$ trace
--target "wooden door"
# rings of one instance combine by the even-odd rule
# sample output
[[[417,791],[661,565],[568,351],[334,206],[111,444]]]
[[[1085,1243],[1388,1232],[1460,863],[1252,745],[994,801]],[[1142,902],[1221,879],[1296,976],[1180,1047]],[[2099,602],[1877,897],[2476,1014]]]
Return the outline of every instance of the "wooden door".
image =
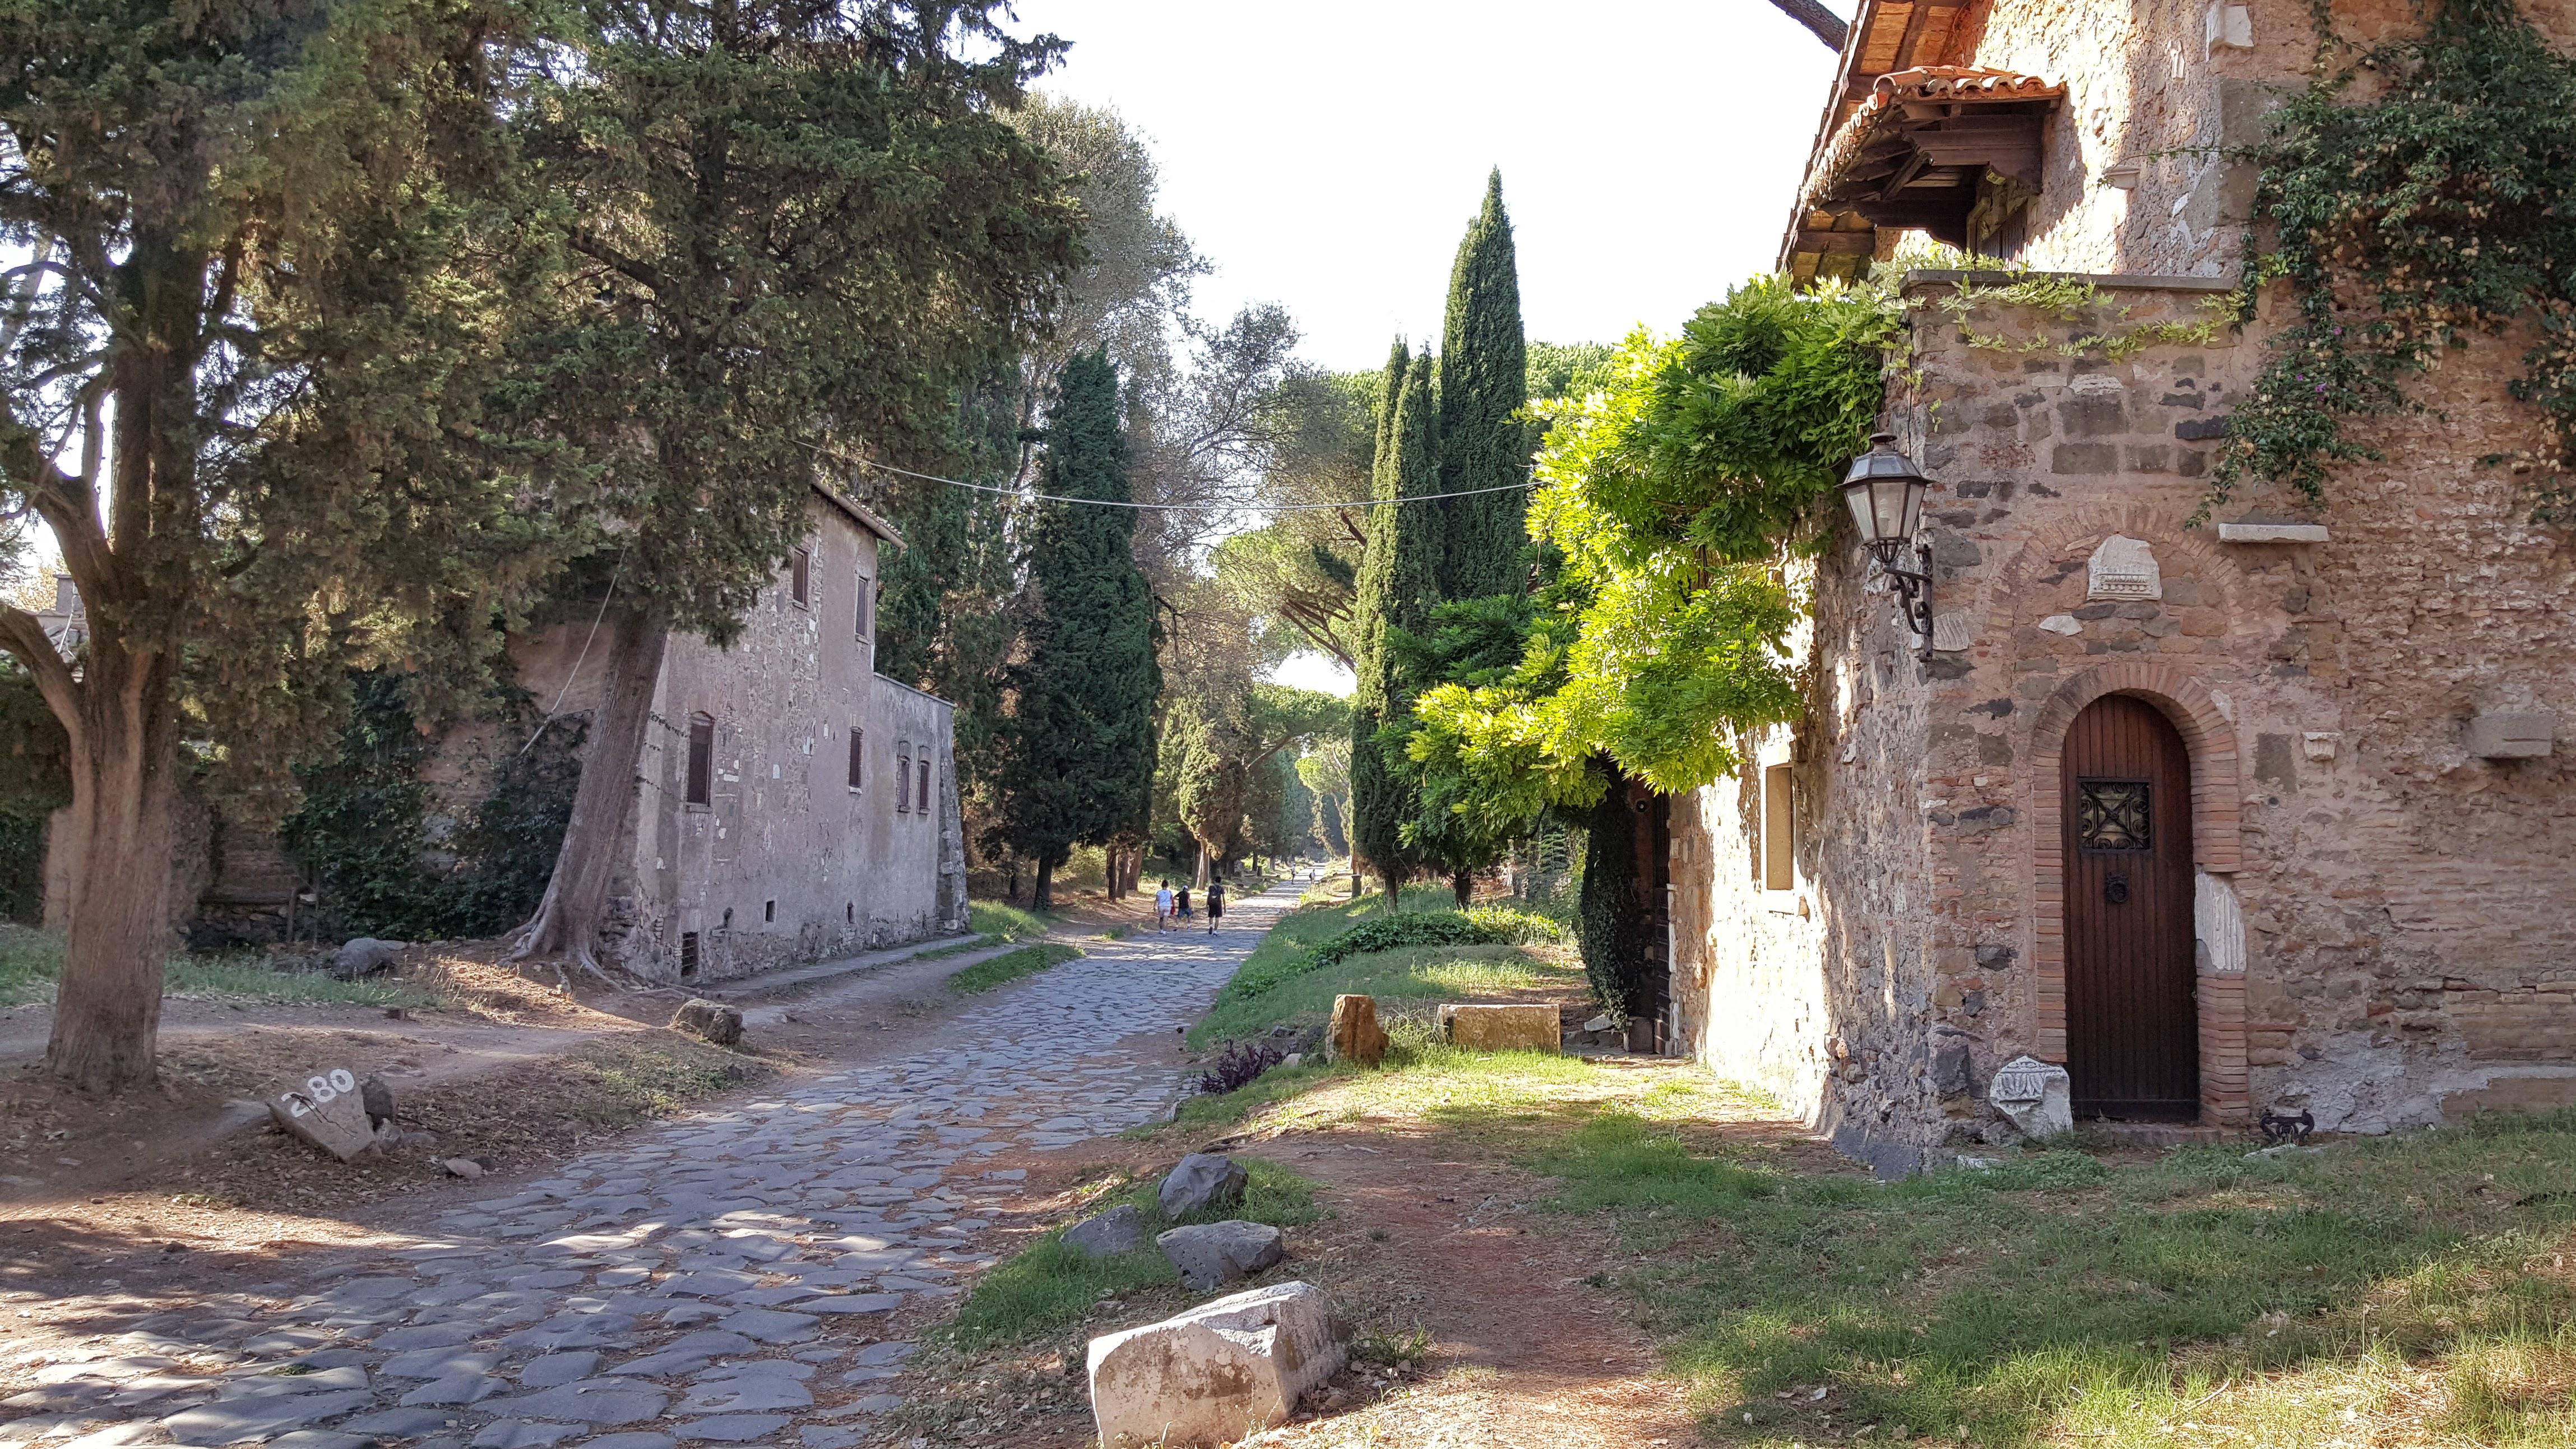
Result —
[[[2063,755],[2067,1061],[2076,1113],[2134,1120],[2195,1120],[2199,1110],[2198,1038],[2194,994],[2194,884],[2188,752],[2177,729],[2153,704],[2127,696],[2108,696],[2082,710],[2069,728]]]
[[[1635,899],[1643,961],[1640,982],[1629,1025],[1629,1050],[1660,1055],[1668,1049],[1670,986],[1669,936],[1670,864],[1670,799],[1639,780],[1624,781],[1624,793],[1635,823]]]

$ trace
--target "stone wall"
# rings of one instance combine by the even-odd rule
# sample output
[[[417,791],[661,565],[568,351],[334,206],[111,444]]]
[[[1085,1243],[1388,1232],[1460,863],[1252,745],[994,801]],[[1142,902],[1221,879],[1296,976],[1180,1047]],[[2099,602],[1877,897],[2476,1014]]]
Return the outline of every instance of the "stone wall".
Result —
[[[2480,457],[2539,441],[2539,419],[2504,393],[2525,341],[2484,340],[2424,385],[2429,411],[2368,428],[2387,460],[2340,469],[2330,505],[2312,517],[2271,491],[2251,488],[2197,526],[2217,424],[2262,364],[2261,329],[2113,360],[2059,350],[2075,332],[2197,316],[2203,291],[2143,283],[2114,289],[2094,315],[2066,321],[1990,305],[1973,318],[1980,347],[1936,308],[1915,314],[1915,382],[1891,396],[1890,416],[1937,484],[1927,510],[1938,609],[1962,646],[1920,664],[1886,600],[1870,595],[1856,544],[1820,561],[1809,709],[1790,746],[1813,825],[1800,878],[1816,916],[1790,925],[1752,889],[1745,787],[1721,783],[1676,810],[1685,968],[1698,1050],[1892,1165],[1995,1134],[1979,1094],[2002,1060],[2065,1051],[2056,750],[2077,708],[2106,692],[2137,693],[2164,709],[2192,747],[2205,1122],[2236,1127],[2261,1108],[2311,1109],[2325,1130],[2383,1131],[2486,1105],[2576,1101],[2576,741],[2537,758],[2487,760],[2468,752],[2470,720],[2493,711],[2539,712],[2576,725],[2576,556],[2565,531],[2531,525],[2527,489]],[[2090,560],[2113,536],[2143,542],[2161,574],[2160,598],[2090,599]],[[2222,542],[2219,523],[2321,522],[2323,543]]]

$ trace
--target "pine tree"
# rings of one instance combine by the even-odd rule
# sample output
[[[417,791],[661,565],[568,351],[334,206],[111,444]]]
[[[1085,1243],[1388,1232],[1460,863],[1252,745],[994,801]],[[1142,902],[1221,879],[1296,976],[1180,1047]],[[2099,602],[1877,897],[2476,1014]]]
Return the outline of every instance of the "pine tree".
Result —
[[[1481,210],[1460,242],[1450,282],[1438,379],[1441,492],[1504,488],[1527,481],[1533,449],[1530,427],[1514,417],[1527,401],[1527,364],[1513,238],[1497,168],[1491,175]],[[1523,591],[1526,493],[1510,491],[1447,499],[1439,504],[1443,549],[1440,587],[1443,598],[1458,600]]]
[[[1014,709],[999,730],[998,821],[985,835],[987,849],[1007,848],[1035,865],[1034,905],[1049,908],[1052,876],[1076,844],[1105,845],[1147,815],[1156,757],[1152,720],[1163,677],[1156,659],[1151,597],[1132,552],[1135,513],[1124,508],[1053,502],[1042,506],[1034,531],[1030,570],[1038,607],[1025,636],[1025,662],[1011,670]],[[1128,445],[1121,422],[1119,377],[1103,351],[1071,358],[1060,377],[1058,401],[1049,421],[1040,491],[1054,496],[1122,502],[1130,498]]]
[[[1421,682],[1410,678],[1386,640],[1390,629],[1427,633],[1438,595],[1442,540],[1435,504],[1404,506],[1384,501],[1371,509],[1358,591],[1359,669],[1353,704],[1352,793],[1355,849],[1383,879],[1392,907],[1399,902],[1401,883],[1419,865],[1403,842],[1403,827],[1418,815],[1418,800],[1403,771],[1392,769],[1378,734],[1383,726],[1408,716]],[[1383,441],[1374,471],[1373,496],[1382,500],[1420,497],[1440,491],[1438,426],[1432,389],[1433,361],[1428,354],[1405,363],[1400,343],[1389,374],[1402,376],[1381,429]]]

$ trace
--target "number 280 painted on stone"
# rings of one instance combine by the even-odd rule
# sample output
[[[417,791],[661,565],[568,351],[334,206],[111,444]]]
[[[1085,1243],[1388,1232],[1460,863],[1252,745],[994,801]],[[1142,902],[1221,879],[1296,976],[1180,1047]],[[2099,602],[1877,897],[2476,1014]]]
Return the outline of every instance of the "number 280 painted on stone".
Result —
[[[301,1091],[289,1091],[280,1096],[290,1116],[300,1117],[313,1108],[329,1103],[338,1097],[356,1090],[357,1084],[351,1073],[344,1069],[335,1069],[325,1074],[318,1074],[307,1079]]]

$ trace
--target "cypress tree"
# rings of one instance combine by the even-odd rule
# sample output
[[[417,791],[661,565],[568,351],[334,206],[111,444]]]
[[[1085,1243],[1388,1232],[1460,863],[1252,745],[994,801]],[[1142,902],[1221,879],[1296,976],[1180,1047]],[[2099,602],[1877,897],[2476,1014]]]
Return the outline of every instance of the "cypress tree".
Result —
[[[1352,799],[1356,850],[1381,877],[1395,907],[1402,882],[1418,865],[1402,841],[1402,827],[1417,816],[1419,805],[1407,771],[1391,768],[1379,737],[1380,727],[1408,716],[1421,682],[1410,678],[1386,638],[1391,628],[1415,634],[1428,632],[1439,589],[1442,542],[1435,504],[1408,506],[1382,504],[1371,509],[1358,588],[1358,679],[1353,702]],[[1373,480],[1373,496],[1387,501],[1439,493],[1439,447],[1432,360],[1427,354],[1405,365],[1383,424]]]
[[[1514,417],[1527,401],[1526,355],[1513,238],[1497,168],[1491,175],[1480,213],[1470,224],[1457,252],[1448,294],[1438,381],[1441,492],[1454,493],[1526,482],[1532,451],[1530,429]],[[1515,491],[1447,499],[1438,504],[1442,535],[1441,596],[1458,600],[1522,591],[1526,493]]]
[[[1038,611],[1026,632],[1025,661],[1010,672],[1015,708],[1002,726],[996,824],[984,838],[1032,862],[1037,873],[1033,903],[1042,910],[1051,904],[1051,877],[1076,844],[1104,845],[1147,813],[1155,761],[1151,713],[1161,688],[1148,586],[1132,555],[1134,512],[1123,508],[1051,502],[1042,506],[1032,533],[1031,575]],[[1117,371],[1101,351],[1068,361],[1047,431],[1040,490],[1059,497],[1129,501],[1129,445],[1122,431]]]

